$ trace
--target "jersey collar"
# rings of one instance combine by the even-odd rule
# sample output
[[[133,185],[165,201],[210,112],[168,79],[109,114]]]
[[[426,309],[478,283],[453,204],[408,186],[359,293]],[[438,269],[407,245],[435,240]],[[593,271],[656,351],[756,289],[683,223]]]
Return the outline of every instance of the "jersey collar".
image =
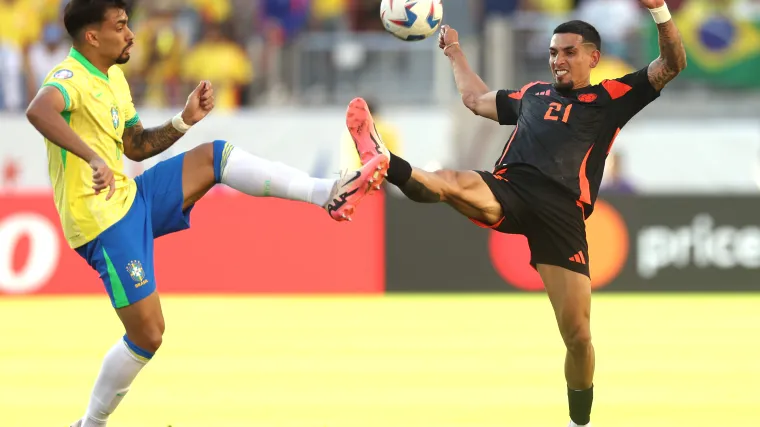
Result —
[[[78,51],[72,46],[69,55],[83,65],[91,74],[104,80],[109,81],[108,76],[98,69],[85,57]]]
[[[561,97],[570,98],[575,97],[581,94],[589,92],[593,92],[593,85],[586,86],[578,89],[571,89],[559,91],[553,84],[552,87]]]

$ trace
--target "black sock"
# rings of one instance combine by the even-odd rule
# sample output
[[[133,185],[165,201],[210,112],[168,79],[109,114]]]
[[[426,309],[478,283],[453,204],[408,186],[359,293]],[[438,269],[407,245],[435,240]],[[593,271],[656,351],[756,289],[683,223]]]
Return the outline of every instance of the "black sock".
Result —
[[[390,152],[391,157],[390,166],[389,164],[387,181],[392,184],[400,187],[408,182],[412,174],[412,167],[408,162]]]
[[[589,423],[593,399],[593,384],[589,389],[580,391],[568,389],[568,398],[571,420],[578,425],[585,425]]]

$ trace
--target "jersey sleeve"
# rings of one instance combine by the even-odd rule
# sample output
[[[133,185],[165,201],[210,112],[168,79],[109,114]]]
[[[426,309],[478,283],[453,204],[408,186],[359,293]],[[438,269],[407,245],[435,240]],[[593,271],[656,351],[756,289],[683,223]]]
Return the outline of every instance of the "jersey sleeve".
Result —
[[[59,90],[63,96],[65,103],[64,112],[72,112],[79,108],[81,101],[81,86],[78,82],[78,78],[72,70],[66,68],[58,67],[52,71],[42,86],[45,87],[53,87]]]
[[[528,90],[533,87],[540,84],[547,84],[544,82],[537,81],[526,84],[519,91],[513,90],[501,90],[497,92],[496,101],[498,119],[501,125],[516,125],[519,117],[523,97]]]
[[[610,95],[614,102],[618,103],[622,116],[623,121],[626,122],[660,96],[660,92],[653,87],[648,77],[648,66],[639,70],[614,80],[605,80],[601,83]]]
[[[508,90],[498,90],[496,97],[496,103],[498,120],[501,125],[516,125],[518,119],[522,97],[520,91]]]
[[[140,120],[139,115],[137,112],[132,99],[131,94],[127,88],[124,99],[125,117],[126,117],[125,128],[130,128],[136,125]]]

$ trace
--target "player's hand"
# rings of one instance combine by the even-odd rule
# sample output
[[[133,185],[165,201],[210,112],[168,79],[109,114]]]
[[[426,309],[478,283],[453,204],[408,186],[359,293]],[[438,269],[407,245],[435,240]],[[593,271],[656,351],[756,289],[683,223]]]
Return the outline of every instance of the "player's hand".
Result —
[[[110,200],[115,191],[115,179],[113,173],[102,158],[97,157],[89,162],[89,164],[93,171],[93,188],[97,196],[104,189],[109,188],[109,192],[106,196],[106,200]]]
[[[645,7],[649,9],[652,9],[660,7],[664,5],[665,4],[665,0],[639,0],[641,4]]]
[[[459,39],[458,32],[454,29],[447,25],[442,25],[439,35],[439,48],[444,49],[448,46],[452,46],[454,43],[458,43]]]
[[[184,110],[182,114],[182,119],[186,124],[191,126],[196,124],[208,115],[214,109],[214,91],[211,82],[203,80],[189,96]]]

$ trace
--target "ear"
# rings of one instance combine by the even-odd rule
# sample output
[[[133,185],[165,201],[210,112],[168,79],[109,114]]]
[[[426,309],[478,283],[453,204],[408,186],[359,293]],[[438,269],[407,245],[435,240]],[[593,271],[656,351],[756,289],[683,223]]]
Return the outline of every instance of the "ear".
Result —
[[[591,54],[591,58],[592,58],[590,67],[592,68],[592,69],[597,67],[601,59],[601,52],[598,50],[594,50]]]
[[[91,30],[85,30],[84,35],[84,39],[85,43],[89,44],[94,47],[99,47],[99,42],[98,35],[97,31]]]

